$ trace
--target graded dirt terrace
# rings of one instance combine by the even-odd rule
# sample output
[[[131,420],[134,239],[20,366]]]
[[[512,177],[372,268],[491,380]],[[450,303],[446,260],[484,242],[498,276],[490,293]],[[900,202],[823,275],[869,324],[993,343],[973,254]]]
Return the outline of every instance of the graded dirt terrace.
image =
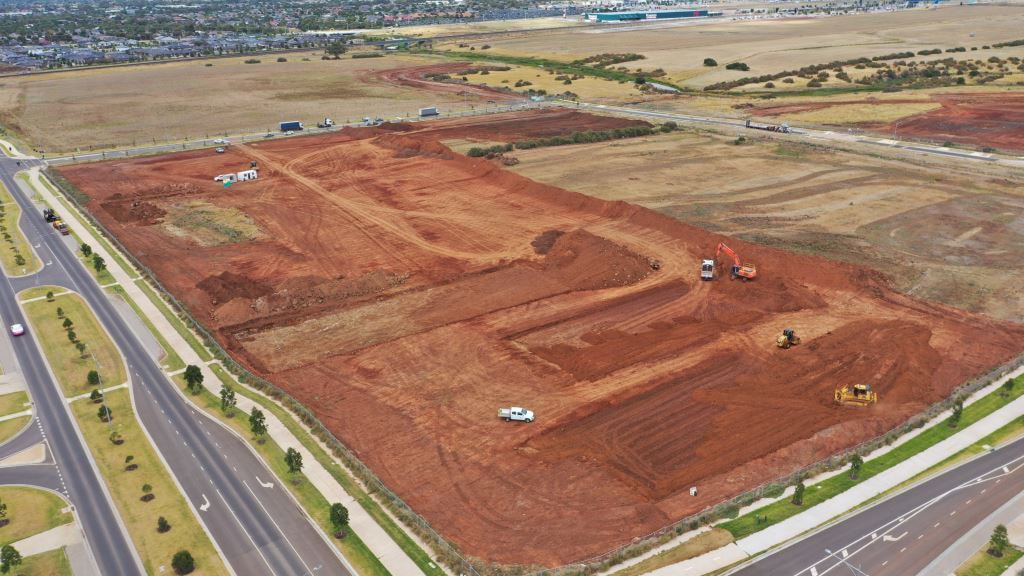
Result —
[[[526,179],[493,161],[457,155],[439,142],[459,138],[506,141],[546,134],[622,126],[626,121],[561,110],[342,131],[331,135],[232,146],[227,153],[195,152],[61,168],[66,177],[92,198],[88,206],[243,363],[300,399],[397,493],[467,555],[498,563],[554,566],[591,557],[895,426],[968,379],[1018,352],[1024,329],[899,295],[874,271],[732,240],[729,244],[761,270],[755,282],[697,280],[700,258],[710,256],[721,237],[638,206],[596,199]],[[215,221],[231,227],[241,211],[260,234],[234,243],[197,241],[168,232],[166,218],[182,203],[199,202],[225,210]],[[869,382],[881,393],[882,403],[869,409],[842,409],[831,404],[836,385]],[[224,189],[212,176],[245,167],[257,160],[261,179]],[[521,404],[537,412],[534,424],[504,423],[497,408]],[[775,348],[774,339],[783,327],[795,327],[805,343],[786,352]]]

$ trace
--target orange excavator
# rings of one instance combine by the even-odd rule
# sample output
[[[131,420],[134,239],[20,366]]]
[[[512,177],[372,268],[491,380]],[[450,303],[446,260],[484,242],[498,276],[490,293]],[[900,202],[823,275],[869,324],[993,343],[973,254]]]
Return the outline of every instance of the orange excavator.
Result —
[[[742,265],[738,254],[722,242],[717,247],[715,258],[715,262],[717,263],[721,254],[723,252],[732,258],[734,263],[731,268],[731,273],[733,278],[739,278],[745,281],[756,278],[757,272],[755,266],[751,265]]]

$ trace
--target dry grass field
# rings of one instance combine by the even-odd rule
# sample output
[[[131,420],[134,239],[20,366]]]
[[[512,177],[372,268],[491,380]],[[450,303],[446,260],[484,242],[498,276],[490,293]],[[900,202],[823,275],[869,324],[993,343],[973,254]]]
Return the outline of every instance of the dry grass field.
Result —
[[[979,46],[979,51],[968,55],[1023,56],[1024,47],[982,51],[982,45],[1024,37],[1024,6],[951,6],[889,13],[863,14],[840,17],[723,22],[635,29],[621,26],[594,27],[522,34],[513,37],[476,39],[469,43],[479,50],[482,44],[490,44],[494,53],[514,55],[545,56],[567,61],[605,52],[637,52],[646,56],[646,60],[628,63],[629,68],[664,69],[671,79],[696,88],[722,81],[837,60],[888,54],[893,52],[962,46]],[[750,65],[750,72],[724,70],[724,64],[740,60]],[[715,58],[721,66],[707,69],[701,64],[706,57]],[[457,49],[457,42],[435,47]],[[929,58],[942,58],[949,55],[941,54]]]
[[[282,120],[302,120],[309,125],[326,116],[339,121],[360,119],[365,116],[396,117],[415,113],[419,107],[464,108],[484,101],[479,95],[427,92],[375,79],[374,71],[438,62],[433,58],[392,55],[383,58],[320,60],[321,52],[286,54],[287,62],[276,62],[277,55],[259,55],[260,64],[245,64],[243,58],[180,62],[0,78],[0,122],[40,149],[52,152],[158,142],[209,136],[226,132],[274,130]]]
[[[953,166],[927,167],[844,152],[831,152],[776,140],[757,140],[738,147],[721,135],[675,134],[607,143],[516,151],[520,164],[513,169],[529,178],[608,200],[622,200],[648,207],[713,231],[784,248],[867,265],[887,274],[900,291],[1007,320],[1024,321],[1024,273],[1018,264],[1024,251],[1024,174],[961,173]]]

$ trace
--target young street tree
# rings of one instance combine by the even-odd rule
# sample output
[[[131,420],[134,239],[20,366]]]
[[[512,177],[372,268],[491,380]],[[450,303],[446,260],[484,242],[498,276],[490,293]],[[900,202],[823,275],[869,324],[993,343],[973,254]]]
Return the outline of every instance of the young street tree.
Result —
[[[65,318],[62,324],[62,325],[65,329],[69,329],[74,325],[73,321],[69,318]]]
[[[962,398],[957,398],[954,403],[952,411],[952,414],[949,419],[949,425],[952,429],[958,426],[962,417],[964,407]]]
[[[988,553],[993,556],[998,557],[1002,557],[1005,549],[1009,546],[1008,531],[1004,525],[1000,524],[994,530],[990,538]]]
[[[791,502],[795,505],[799,506],[803,504],[803,499],[805,488],[803,481],[801,479],[796,485],[794,493]]]
[[[75,346],[79,353],[82,358],[86,357],[85,356],[86,344],[80,341],[76,341],[78,342],[75,342]]]
[[[850,461],[850,466],[849,477],[852,479],[857,479],[864,462],[862,458],[859,454],[854,454]]]
[[[221,389],[220,394],[222,411],[230,415],[237,403],[235,391],[230,387],[225,385]]]
[[[89,258],[92,254],[92,249],[90,245],[86,243],[82,243],[81,247],[81,251],[83,255],[87,258]]]
[[[103,396],[102,392],[97,389],[93,389],[89,396],[90,400],[97,403],[102,400]]]
[[[249,419],[250,428],[253,434],[258,438],[262,438],[267,432],[267,428],[264,415],[262,411],[254,407]]]
[[[0,502],[0,526],[8,524],[7,515],[7,504],[1,501]]]
[[[63,309],[60,307],[59,306],[56,310],[57,317],[59,318],[63,317],[64,313]]]
[[[97,254],[93,254],[92,259],[93,267],[97,272],[101,272],[106,269],[105,261],[102,257]]]
[[[97,370],[90,370],[87,376],[87,381],[88,385],[92,386],[96,386],[100,384],[100,377]]]
[[[13,568],[22,564],[22,558],[19,552],[12,546],[8,544],[0,548],[0,573],[6,574]]]
[[[303,465],[301,453],[290,447],[287,451],[285,457],[285,462],[292,474],[297,473],[301,471]]]
[[[70,342],[74,343],[77,339],[77,335],[73,329],[69,329],[66,334]]]
[[[186,550],[182,550],[176,553],[175,553],[172,559],[172,567],[177,575],[184,575],[189,574],[195,570],[195,562],[191,554]]]
[[[99,407],[97,414],[100,420],[104,422],[108,422],[112,417],[112,411],[104,404]]]
[[[168,532],[171,528],[171,526],[167,520],[161,515],[158,519],[157,528],[159,533],[164,533]]]
[[[335,503],[331,505],[330,512],[330,520],[335,531],[335,535],[338,537],[343,537],[345,528],[348,526],[349,520],[349,513],[346,507],[340,503]]]
[[[202,382],[203,384],[204,377],[199,367],[194,365],[188,365],[185,370],[184,375],[188,390],[194,395],[200,393],[203,389]]]

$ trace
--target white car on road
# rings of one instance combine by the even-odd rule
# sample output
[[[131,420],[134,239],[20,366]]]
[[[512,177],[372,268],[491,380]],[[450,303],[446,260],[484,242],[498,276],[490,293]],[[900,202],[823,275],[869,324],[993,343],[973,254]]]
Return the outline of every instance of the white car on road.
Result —
[[[22,336],[25,332],[23,325],[19,323],[15,323],[10,326],[11,333],[15,336]]]

